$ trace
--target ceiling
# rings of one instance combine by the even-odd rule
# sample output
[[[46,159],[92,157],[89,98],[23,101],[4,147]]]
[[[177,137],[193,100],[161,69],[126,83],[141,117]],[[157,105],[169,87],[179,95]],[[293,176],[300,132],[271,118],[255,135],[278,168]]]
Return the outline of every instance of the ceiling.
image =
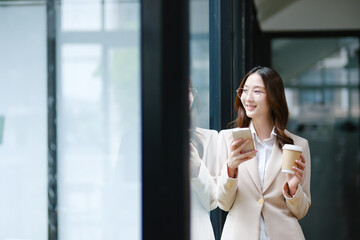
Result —
[[[360,31],[360,0],[254,0],[255,5],[257,12],[257,17],[259,21],[260,27],[264,32],[271,31]]]
[[[272,42],[272,65],[281,75],[286,85],[296,85],[296,82],[291,82],[298,76],[314,68],[338,69],[353,68],[357,68],[358,62],[358,54],[359,44],[357,38],[351,37],[343,37],[339,38],[295,38],[289,39],[285,38],[277,39]]]

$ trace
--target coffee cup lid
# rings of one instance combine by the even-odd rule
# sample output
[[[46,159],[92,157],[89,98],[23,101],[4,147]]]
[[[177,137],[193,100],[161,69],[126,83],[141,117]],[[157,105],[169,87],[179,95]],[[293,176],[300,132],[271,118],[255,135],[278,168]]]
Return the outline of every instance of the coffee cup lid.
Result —
[[[302,152],[302,147],[296,145],[286,144],[285,144],[282,149],[285,150],[291,150],[295,151]]]

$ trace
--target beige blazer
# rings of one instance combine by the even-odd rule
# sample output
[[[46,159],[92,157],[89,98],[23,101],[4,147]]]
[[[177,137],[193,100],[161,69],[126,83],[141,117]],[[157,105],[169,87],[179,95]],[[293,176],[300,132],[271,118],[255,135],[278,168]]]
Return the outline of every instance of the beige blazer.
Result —
[[[266,171],[264,179],[263,187],[261,187],[258,171],[258,163],[256,157],[241,164],[238,168],[238,177],[235,179],[228,177],[226,162],[230,152],[230,146],[232,139],[231,129],[220,131],[218,138],[218,160],[222,165],[221,174],[217,182],[217,198],[219,207],[228,213],[223,230],[221,239],[224,240],[259,240],[260,232],[260,216],[263,215],[267,230],[270,240],[287,239],[305,239],[300,225],[298,220],[305,216],[311,204],[310,191],[310,170],[311,162],[308,141],[287,131],[285,133],[294,140],[294,144],[302,147],[304,156],[306,161],[306,165],[302,180],[295,195],[291,198],[285,198],[283,191],[286,175],[281,172],[281,164],[282,152],[278,145],[277,139],[275,141]]]

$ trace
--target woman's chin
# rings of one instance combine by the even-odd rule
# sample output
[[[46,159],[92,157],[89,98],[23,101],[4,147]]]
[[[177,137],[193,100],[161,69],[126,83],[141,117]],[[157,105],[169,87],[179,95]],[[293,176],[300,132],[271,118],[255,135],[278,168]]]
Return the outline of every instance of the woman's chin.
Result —
[[[252,118],[253,118],[255,114],[253,113],[255,112],[250,111],[246,111],[246,113],[247,117]]]

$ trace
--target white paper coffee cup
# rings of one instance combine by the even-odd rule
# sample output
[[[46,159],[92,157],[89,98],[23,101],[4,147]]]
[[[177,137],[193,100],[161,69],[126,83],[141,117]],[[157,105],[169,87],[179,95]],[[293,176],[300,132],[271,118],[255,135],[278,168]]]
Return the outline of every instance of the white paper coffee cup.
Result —
[[[293,166],[297,167],[297,165],[295,162],[295,160],[300,160],[300,156],[302,152],[302,148],[300,146],[288,144],[285,144],[282,149],[283,149],[282,162],[282,172],[293,174],[294,174],[294,170],[292,168]]]

